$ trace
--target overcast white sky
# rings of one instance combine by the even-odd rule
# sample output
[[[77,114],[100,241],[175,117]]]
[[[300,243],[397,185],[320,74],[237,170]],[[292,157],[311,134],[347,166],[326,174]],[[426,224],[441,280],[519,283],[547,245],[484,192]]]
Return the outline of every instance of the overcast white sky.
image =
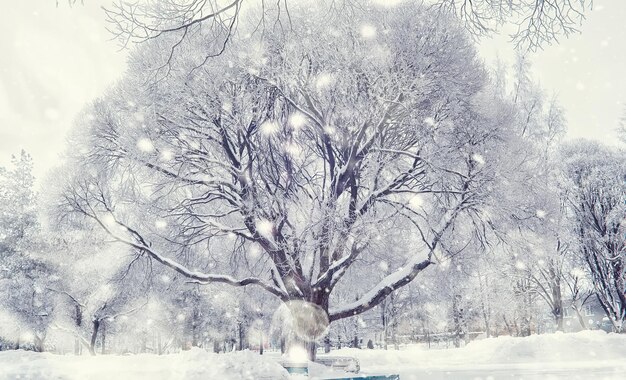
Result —
[[[35,158],[35,175],[41,179],[46,171],[57,163],[59,155],[65,148],[65,139],[74,118],[85,104],[98,96],[124,73],[126,51],[120,52],[105,28],[104,17],[99,6],[109,4],[112,0],[85,0],[85,5],[69,8],[63,0],[57,9],[54,0],[1,1],[5,2],[0,13],[0,24],[3,30],[0,36],[0,166],[7,165],[11,156],[24,148]],[[566,109],[569,129],[568,138],[584,137],[614,144],[616,127],[626,101],[626,1],[595,0],[594,11],[589,12],[581,34],[531,55],[534,75],[546,90],[557,94],[562,105]],[[480,50],[487,61],[492,61],[497,55],[506,60],[513,59],[513,51],[505,35],[481,42]]]

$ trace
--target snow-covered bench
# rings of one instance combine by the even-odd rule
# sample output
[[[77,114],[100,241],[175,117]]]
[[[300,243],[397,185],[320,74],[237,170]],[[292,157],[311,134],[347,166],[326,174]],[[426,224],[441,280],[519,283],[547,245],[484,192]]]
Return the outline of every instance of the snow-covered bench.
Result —
[[[315,361],[320,364],[336,369],[348,372],[358,373],[360,370],[360,365],[359,360],[353,357],[331,356],[325,356],[321,357],[317,357]]]

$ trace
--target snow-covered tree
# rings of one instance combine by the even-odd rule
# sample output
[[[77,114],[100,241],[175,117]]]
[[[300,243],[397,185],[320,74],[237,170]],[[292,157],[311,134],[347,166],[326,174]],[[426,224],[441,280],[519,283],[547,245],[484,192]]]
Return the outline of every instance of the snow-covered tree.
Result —
[[[562,153],[565,173],[571,186],[570,199],[570,206],[576,225],[578,248],[590,272],[596,296],[616,331],[622,331],[626,313],[626,247],[624,217],[626,212],[626,164],[623,151],[611,149],[595,143],[580,141],[564,147]]]
[[[34,189],[33,165],[31,157],[23,150],[19,157],[13,157],[11,169],[0,168],[0,313],[5,325],[9,327],[7,332],[0,326],[0,335],[15,343],[15,347],[24,347],[42,351],[56,301],[48,288],[58,280],[55,272],[55,268],[45,261],[42,254],[43,246],[40,228],[37,217],[37,201]]]
[[[323,6],[292,9],[293,28],[283,33],[245,34],[246,28],[255,28],[255,15],[239,29],[242,35],[230,41],[234,48],[207,62],[190,76],[196,59],[216,43],[206,41],[202,32],[180,44],[186,55],[174,59],[170,77],[145,85],[147,69],[164,53],[159,39],[134,54],[126,81],[90,108],[85,117],[83,149],[76,145],[80,158],[63,197],[61,211],[78,213],[99,225],[115,239],[198,283],[224,283],[236,286],[254,285],[285,301],[307,301],[312,309],[304,312],[322,316],[304,334],[308,340],[322,334],[328,323],[370,310],[418,274],[471,239],[481,206],[497,181],[501,154],[509,140],[513,109],[490,88],[487,75],[464,31],[445,17],[426,23],[433,15],[424,8],[413,5],[390,9],[353,10],[348,23],[344,14],[325,14],[324,21],[310,15],[324,12]],[[360,259],[393,252],[400,265],[369,279],[369,289],[352,289],[358,300],[333,304],[333,291]],[[228,275],[211,271],[211,257],[244,257],[247,262]]]
[[[208,0],[187,0],[183,1],[167,0],[146,0],[133,3],[120,1],[107,8],[106,13],[112,32],[124,47],[131,43],[140,43],[166,35],[173,35],[177,41],[181,41],[200,30],[217,43],[206,53],[205,59],[222,54],[237,31],[241,20],[251,8],[262,7],[264,15],[260,33],[272,28],[267,25],[280,24],[279,32],[291,28],[298,18],[292,18],[290,10],[301,5],[302,1],[287,0],[275,2],[260,2],[237,0],[226,1]],[[431,0],[424,3],[444,15],[455,15],[470,33],[479,36],[495,33],[503,25],[512,24],[518,27],[511,37],[517,47],[534,50],[578,32],[585,13],[592,8],[593,0],[556,1],[530,0]],[[343,20],[348,20],[355,8],[392,6],[397,5],[420,7],[420,3],[411,1],[395,1],[391,3],[384,0],[369,1],[357,0],[326,1],[325,11],[339,13]],[[167,46],[171,56],[177,52],[178,42]]]
[[[145,286],[141,285],[142,269],[135,265],[138,259],[127,251],[116,249],[107,245],[100,230],[87,230],[71,231],[65,226],[65,231],[58,231],[58,235],[50,243],[50,254],[55,256],[47,259],[55,263],[59,273],[60,280],[48,289],[57,295],[58,310],[54,327],[75,337],[75,355],[81,352],[81,345],[87,349],[91,355],[95,355],[98,343],[101,348],[101,353],[105,352],[107,332],[117,318],[134,314],[147,303],[145,295]]]
[[[626,107],[624,107],[624,113],[619,122],[618,128],[617,129],[618,137],[622,142],[626,144]]]

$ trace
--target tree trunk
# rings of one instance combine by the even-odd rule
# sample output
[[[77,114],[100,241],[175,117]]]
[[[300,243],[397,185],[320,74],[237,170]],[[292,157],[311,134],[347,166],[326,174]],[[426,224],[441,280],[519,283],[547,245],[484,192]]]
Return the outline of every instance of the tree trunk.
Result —
[[[96,319],[94,319],[92,323],[92,331],[90,343],[89,347],[89,351],[92,356],[95,356],[96,354],[95,348],[97,336],[99,331],[100,324],[100,320]]]
[[[381,315],[381,320],[383,329],[382,333],[382,337],[383,349],[386,350],[388,349],[388,343],[387,339],[388,333],[388,323],[385,311],[386,307],[386,302],[384,301],[380,303]]]
[[[383,322],[383,333],[382,331],[383,337],[383,346],[384,350],[387,350],[388,348],[388,327],[384,320]]]
[[[192,341],[191,343],[192,347],[198,347],[199,345],[198,332],[199,314],[199,310],[195,307],[194,307],[192,315],[192,319],[191,334]]]
[[[460,308],[461,296],[456,294],[453,298],[453,314],[454,330],[455,328],[454,335],[454,346],[458,349],[460,346],[460,341],[464,336],[462,318],[463,320],[463,309]]]
[[[103,355],[105,354],[106,340],[106,323],[103,322],[101,326],[101,345],[102,343],[101,350],[101,354]]]
[[[394,346],[394,350],[399,350],[399,343],[397,339],[396,326],[394,326],[396,325],[392,326],[392,342]]]
[[[557,331],[564,332],[563,319],[563,304],[561,288],[561,279],[559,273],[551,267],[549,272],[552,279],[552,284],[551,288],[552,292],[553,308],[553,313],[555,320]]]
[[[531,325],[532,323],[532,314],[531,310],[532,304],[532,296],[530,292],[526,290],[525,298],[524,296],[526,306],[525,311],[526,315],[522,319],[523,325],[521,328],[521,336],[530,336],[532,331]]]
[[[481,306],[485,328],[486,336],[491,338],[492,334],[490,324],[490,319],[487,312],[484,302],[481,301]]]
[[[586,321],[581,311],[578,307],[573,307],[574,310],[577,316],[579,322],[583,330],[584,328],[585,330],[589,328],[587,325]]]
[[[352,318],[354,318],[354,333],[353,340],[352,344],[354,348],[360,348],[358,334],[359,328],[358,317],[356,316]],[[356,299],[357,299],[358,302],[358,296]]]
[[[74,321],[78,331],[80,331],[80,327],[82,326],[82,310],[80,305],[76,304],[75,307],[75,312]],[[81,353],[81,344],[79,338],[75,338],[74,343],[74,351],[75,355],[80,355]]]
[[[37,352],[43,352],[44,350],[44,345],[45,335],[44,337],[40,337],[37,333],[35,333],[34,338],[34,351]]]
[[[508,322],[506,318],[507,317],[503,315],[502,317],[505,325],[510,336],[514,336],[513,331],[513,330]]]
[[[492,336],[490,319],[491,315],[490,308],[487,307],[485,300],[485,289],[488,285],[488,280],[485,275],[485,285],[483,285],[482,276],[479,268],[478,271],[478,278],[479,288],[481,296],[481,309],[484,322],[485,326],[485,331],[488,338]]]
[[[561,313],[555,316],[555,320],[557,328],[557,331],[564,332],[564,321],[563,314]]]
[[[316,361],[317,343],[314,341],[310,341],[312,342],[306,342],[305,344],[307,351],[308,355],[308,359],[311,361]]]
[[[237,325],[238,329],[238,350],[240,351],[244,350],[244,337],[243,322],[241,321],[239,321]]]

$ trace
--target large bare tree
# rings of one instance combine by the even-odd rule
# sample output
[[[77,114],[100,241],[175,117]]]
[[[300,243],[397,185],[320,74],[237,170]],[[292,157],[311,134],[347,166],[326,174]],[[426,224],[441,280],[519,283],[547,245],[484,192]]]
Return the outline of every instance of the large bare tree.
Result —
[[[78,154],[60,206],[62,211],[86,216],[106,230],[115,240],[129,246],[198,283],[224,283],[236,286],[254,285],[287,302],[304,302],[297,314],[315,318],[298,322],[306,337],[316,338],[329,322],[349,317],[373,308],[432,264],[460,251],[475,234],[473,229],[482,223],[480,208],[494,187],[503,154],[512,135],[512,106],[499,98],[463,29],[447,18],[434,18],[427,9],[410,4],[389,10],[353,10],[350,18],[341,13],[327,13],[324,6],[291,8],[292,29],[284,33],[248,34],[242,25],[230,48],[188,75],[200,57],[220,43],[197,34],[180,45],[185,54],[173,58],[171,75],[161,81],[145,83],[158,58],[169,56],[168,41],[155,40],[133,54],[130,71],[122,84],[87,110],[77,132],[83,134],[72,147]],[[382,273],[356,272],[365,258],[392,256],[400,265]],[[345,278],[367,277],[351,289],[358,297],[354,302],[340,302],[332,293]],[[211,265],[201,263],[205,255],[240,260],[231,273],[214,273]],[[245,26],[252,32],[257,25],[252,21]]]

